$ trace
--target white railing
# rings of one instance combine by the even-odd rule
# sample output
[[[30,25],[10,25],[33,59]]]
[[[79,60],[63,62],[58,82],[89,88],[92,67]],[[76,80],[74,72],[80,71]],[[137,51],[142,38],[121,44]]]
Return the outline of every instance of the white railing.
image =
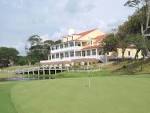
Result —
[[[72,51],[73,50],[78,51],[82,49],[83,48],[79,46],[76,46],[72,47],[62,48],[55,50],[51,50],[52,55],[54,53],[58,53],[68,51]]]
[[[57,62],[66,61],[71,61],[76,59],[89,58],[94,58],[103,62],[106,62],[106,56],[104,55],[93,55],[89,56],[77,56],[64,58],[60,59],[60,58],[49,60],[40,61],[40,63],[44,64],[45,63]]]

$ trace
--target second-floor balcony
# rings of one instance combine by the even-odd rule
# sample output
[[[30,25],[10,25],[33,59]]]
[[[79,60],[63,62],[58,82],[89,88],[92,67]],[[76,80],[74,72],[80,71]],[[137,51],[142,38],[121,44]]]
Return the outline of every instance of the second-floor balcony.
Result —
[[[81,48],[82,47],[86,45],[86,42],[78,41],[71,41],[67,42],[55,45],[51,47],[51,53],[54,53],[66,51],[76,50],[80,50]]]

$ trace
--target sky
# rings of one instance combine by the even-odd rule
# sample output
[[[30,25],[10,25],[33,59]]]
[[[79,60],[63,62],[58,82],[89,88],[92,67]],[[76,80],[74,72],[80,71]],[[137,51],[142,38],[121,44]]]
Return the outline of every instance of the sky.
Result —
[[[15,48],[19,51],[21,55],[25,55],[25,46],[27,43],[27,39],[31,36],[35,34],[42,36],[42,38],[47,39],[55,40],[60,39],[62,35],[67,35],[69,29],[74,29],[76,33],[77,32],[89,30],[95,28],[97,28],[102,31],[108,33],[106,32],[111,32],[111,30],[115,28],[122,23],[127,20],[128,16],[132,15],[134,11],[134,9],[122,6],[124,5],[124,3],[128,0],[0,0],[0,46],[14,47]]]

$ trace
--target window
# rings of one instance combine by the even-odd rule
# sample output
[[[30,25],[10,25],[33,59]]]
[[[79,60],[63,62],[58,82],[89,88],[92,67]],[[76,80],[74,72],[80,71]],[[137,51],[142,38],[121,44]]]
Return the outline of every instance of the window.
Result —
[[[68,43],[66,43],[64,45],[66,49],[68,47]]]
[[[69,57],[69,53],[67,52],[65,52],[65,57]]]
[[[81,51],[77,51],[75,52],[76,56],[81,56]]]
[[[52,59],[55,59],[55,54],[52,54]]]
[[[92,51],[92,55],[96,55],[96,49],[93,49]]]
[[[63,44],[60,44],[60,48],[63,48]]]
[[[74,57],[74,51],[70,51],[70,57]]]
[[[81,43],[79,42],[75,42],[75,46],[81,46]]]
[[[62,53],[60,53],[60,57],[61,59],[64,58],[64,54]]]
[[[104,53],[102,49],[98,51],[99,55],[104,55]]]
[[[56,47],[52,46],[52,50],[55,50],[55,48]]]
[[[82,56],[85,56],[85,51],[82,51]]]
[[[56,45],[56,50],[59,49],[59,45]]]
[[[56,56],[56,58],[59,58],[59,53],[57,53]]]
[[[74,42],[69,42],[70,47],[73,47],[74,46]]]
[[[128,56],[130,56],[130,51],[128,51]]]
[[[87,50],[87,56],[90,56],[91,55],[91,51],[89,50]]]

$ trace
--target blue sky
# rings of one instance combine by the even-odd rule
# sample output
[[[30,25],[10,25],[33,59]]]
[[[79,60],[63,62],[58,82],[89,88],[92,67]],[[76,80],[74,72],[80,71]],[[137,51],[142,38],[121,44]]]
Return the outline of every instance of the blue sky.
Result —
[[[17,48],[20,52],[21,54],[25,54],[24,48],[27,40],[30,35],[36,34],[40,35],[49,39],[55,40],[68,33],[68,29],[73,28],[76,32],[81,31],[87,30],[95,28],[99,28],[100,30],[105,32],[109,32],[114,28],[116,27],[124,21],[128,19],[126,18],[134,12],[135,11],[131,8],[125,7],[122,5],[127,1],[125,0],[0,0],[0,15],[1,13],[0,22],[0,46],[4,46],[13,47]]]

